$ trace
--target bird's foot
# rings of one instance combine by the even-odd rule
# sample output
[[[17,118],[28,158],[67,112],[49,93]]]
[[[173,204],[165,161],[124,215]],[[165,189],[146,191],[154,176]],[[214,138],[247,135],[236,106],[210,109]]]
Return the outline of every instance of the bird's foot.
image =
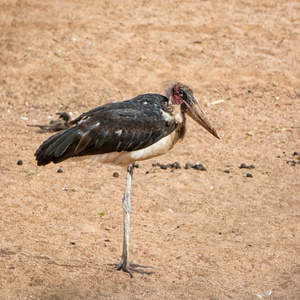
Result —
[[[142,269],[145,268],[143,269],[149,268],[153,268],[150,266],[146,266],[135,264],[134,264],[131,262],[125,264],[122,259],[121,262],[119,264],[115,265],[114,269],[119,270],[121,270],[129,274],[131,278],[133,277],[133,273],[137,273],[149,275],[155,273],[148,271]]]

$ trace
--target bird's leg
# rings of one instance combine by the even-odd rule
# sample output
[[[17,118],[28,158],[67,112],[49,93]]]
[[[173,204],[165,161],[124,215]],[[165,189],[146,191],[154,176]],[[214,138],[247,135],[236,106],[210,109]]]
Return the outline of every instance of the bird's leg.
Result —
[[[147,274],[152,274],[152,272],[146,272],[140,269],[136,269],[136,267],[148,268],[145,266],[137,265],[129,262],[129,237],[130,215],[131,206],[130,199],[130,194],[132,178],[133,175],[134,163],[130,163],[127,169],[127,172],[125,190],[123,198],[123,250],[121,260],[119,264],[116,267],[117,270],[122,270],[125,272],[129,273],[131,277],[133,277],[132,272],[135,272]]]
[[[130,195],[132,178],[134,166],[134,164],[133,163],[128,166],[127,171],[125,190],[122,203],[123,203],[123,249],[122,256],[119,268],[124,270],[125,267],[128,271],[129,265],[129,238],[130,216],[130,212],[131,208]],[[129,272],[131,276],[133,275]]]

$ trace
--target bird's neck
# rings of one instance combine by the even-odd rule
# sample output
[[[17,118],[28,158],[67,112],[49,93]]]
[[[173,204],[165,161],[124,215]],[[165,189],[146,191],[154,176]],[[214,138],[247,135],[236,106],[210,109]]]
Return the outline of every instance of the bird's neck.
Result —
[[[186,117],[185,119],[185,114],[180,107],[180,105],[175,104],[171,104],[169,107],[170,114],[177,124],[185,123]]]

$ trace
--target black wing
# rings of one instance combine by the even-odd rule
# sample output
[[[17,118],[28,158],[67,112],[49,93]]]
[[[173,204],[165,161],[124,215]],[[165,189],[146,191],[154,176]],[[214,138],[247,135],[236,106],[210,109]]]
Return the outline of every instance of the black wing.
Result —
[[[110,103],[96,108],[88,112],[81,115],[72,122],[77,124],[73,127],[52,136],[42,144],[36,152],[35,155],[39,165],[44,165],[51,162],[58,163],[71,157],[78,156],[95,155],[119,151],[132,151],[146,148],[174,131],[177,125],[172,119],[166,120],[161,113],[168,110],[167,104],[168,100],[166,97],[156,94],[145,94],[126,101]]]

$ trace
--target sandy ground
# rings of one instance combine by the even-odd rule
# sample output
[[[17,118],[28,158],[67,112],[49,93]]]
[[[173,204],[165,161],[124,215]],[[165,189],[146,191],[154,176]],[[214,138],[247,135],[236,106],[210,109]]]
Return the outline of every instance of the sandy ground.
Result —
[[[239,1],[158,1],[75,1],[2,1],[0,9],[0,143],[0,299],[300,299],[300,239],[299,235],[300,195],[299,153],[300,117],[300,38],[300,1],[267,0]],[[96,165],[86,162],[64,162],[58,165],[36,167],[34,151],[50,134],[37,132],[25,124],[48,123],[57,111],[70,111],[73,116],[108,102],[128,99],[146,92],[164,93],[165,82],[174,79],[181,80],[191,86],[222,139],[218,141],[189,119],[187,137],[167,155],[143,162],[135,170],[132,189],[131,240],[131,257],[134,262],[153,267],[154,274],[148,276],[138,274],[132,279],[125,273],[112,270],[110,265],[119,262],[122,246],[122,198],[126,171],[120,167]],[[208,171],[188,169],[164,170],[151,165],[158,162],[166,164],[177,161],[183,166],[187,163],[202,163]],[[255,165],[253,169],[238,168],[242,164]],[[105,213],[101,220],[100,211]]]

